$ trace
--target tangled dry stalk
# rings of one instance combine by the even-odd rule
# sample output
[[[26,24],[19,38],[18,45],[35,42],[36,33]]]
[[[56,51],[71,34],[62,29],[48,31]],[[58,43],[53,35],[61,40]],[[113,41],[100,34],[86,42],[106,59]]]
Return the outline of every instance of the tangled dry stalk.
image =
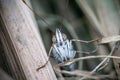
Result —
[[[87,78],[96,79],[97,79],[108,77],[109,76],[104,75],[105,76],[103,77],[103,75],[93,75],[94,74],[98,71],[99,71],[104,68],[105,68],[105,67],[109,62],[111,58],[114,59],[120,59],[120,57],[114,56],[111,55],[118,49],[120,44],[119,45],[120,36],[114,36],[110,37],[102,38],[99,42],[99,44],[103,44],[111,42],[115,42],[114,47],[113,45],[112,49],[110,53],[108,54],[110,55],[104,55],[92,56],[88,56],[84,57],[76,58],[72,60],[67,61],[63,63],[57,64],[54,68],[57,73],[63,73],[71,75],[82,76],[84,77],[80,77],[79,80],[82,80]],[[91,71],[84,71],[78,70],[72,71],[58,70],[57,68],[61,66],[64,66],[69,65],[78,61],[90,59],[94,59],[92,58],[105,58]],[[118,41],[116,42],[114,41]]]

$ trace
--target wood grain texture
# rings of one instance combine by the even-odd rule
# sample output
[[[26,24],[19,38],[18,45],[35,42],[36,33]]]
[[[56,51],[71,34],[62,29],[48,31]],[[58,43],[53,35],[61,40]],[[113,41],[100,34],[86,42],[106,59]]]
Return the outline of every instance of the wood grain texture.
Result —
[[[8,43],[8,48],[10,48],[10,50],[8,56],[8,61],[11,61],[8,63],[12,66],[9,66],[11,71],[14,70],[13,76],[15,79],[16,80],[21,80],[19,77],[22,76],[26,77],[21,79],[23,80],[56,80],[56,78],[52,68],[49,62],[44,68],[43,68],[38,71],[36,71],[36,69],[44,64],[46,64],[45,63],[47,59],[47,55],[45,50],[41,39],[39,34],[38,33],[36,25],[34,20],[35,20],[33,15],[31,11],[26,7],[22,1],[23,0],[0,0],[0,7],[1,9],[0,14],[4,23],[3,32],[4,35],[7,43]],[[17,73],[18,74],[21,75],[18,77]]]

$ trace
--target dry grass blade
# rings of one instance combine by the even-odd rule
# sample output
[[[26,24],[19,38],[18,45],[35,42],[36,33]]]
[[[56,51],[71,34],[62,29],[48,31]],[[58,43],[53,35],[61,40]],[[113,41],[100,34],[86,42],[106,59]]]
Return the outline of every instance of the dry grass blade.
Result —
[[[55,69],[56,72],[58,73],[62,73],[72,75],[81,76],[85,76],[86,78],[97,79],[97,80],[102,78],[109,77],[109,75],[99,75],[91,74],[91,72],[78,70],[72,71],[68,71]]]
[[[119,59],[120,59],[120,57],[114,56],[110,56],[114,53],[116,49],[116,47],[117,49],[119,44],[115,43],[115,44],[111,51],[109,55],[105,55],[95,56],[90,56],[78,58],[68,61],[64,62],[65,63],[61,63],[57,65],[56,64],[55,71],[58,72],[59,72],[67,74],[81,76],[85,76],[81,78],[79,79],[82,80],[88,78],[93,78],[91,75],[97,71],[103,66],[106,64],[106,62],[109,62],[110,58]],[[70,71],[60,71],[56,70],[56,66],[57,67],[68,65],[69,65],[77,61],[88,59],[98,58],[102,58],[105,57],[105,59],[98,64],[100,65],[98,65],[90,72],[84,74],[84,72],[78,71],[79,70],[68,72]],[[94,78],[96,78],[95,76]],[[103,67],[103,68],[104,68],[105,67]],[[82,74],[81,75],[81,73],[82,73]],[[88,75],[87,76],[87,74],[88,74]]]
[[[114,56],[102,55],[98,55],[100,56],[90,56],[84,57],[76,58],[72,60],[67,61],[56,65],[55,67],[66,66],[64,65],[69,65],[75,62],[82,60],[90,59],[97,58],[103,58],[108,57],[109,58],[120,59],[120,57]]]
[[[56,69],[54,70],[58,73],[63,73],[71,75],[83,76],[93,79],[98,79],[98,77],[94,76],[91,75],[90,72],[77,70],[73,71],[58,70]]]
[[[91,74],[96,73],[94,72],[101,70],[99,69],[103,69],[106,64],[109,63],[110,59],[108,56],[111,56],[116,50],[117,49],[118,49],[119,44],[120,46],[119,42],[116,42],[113,47],[109,55],[105,57],[106,58],[102,60],[104,61],[102,61],[90,72]],[[80,80],[86,79],[85,75],[84,78],[83,76]]]
[[[120,41],[120,35],[116,35],[118,36],[114,36],[106,37],[102,38],[99,43],[101,44],[113,42]]]

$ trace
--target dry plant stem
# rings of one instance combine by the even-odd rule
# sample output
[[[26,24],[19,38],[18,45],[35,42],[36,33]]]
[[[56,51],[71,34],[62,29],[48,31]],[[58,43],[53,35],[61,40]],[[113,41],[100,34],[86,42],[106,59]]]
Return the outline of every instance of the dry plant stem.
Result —
[[[89,59],[98,58],[104,58],[105,56],[105,59],[95,68],[92,72],[96,71],[99,67],[100,66],[106,61],[110,61],[108,59],[112,58],[116,59],[120,59],[120,57],[115,56],[111,56],[116,49],[117,49],[119,44],[118,45],[116,44],[117,45],[113,47],[112,50],[109,55],[105,55],[95,56],[90,56],[78,58],[68,61],[67,61],[63,63],[61,63],[55,66],[58,67],[68,65],[69,65],[77,61]]]
[[[103,41],[107,39],[107,38],[99,38],[97,39],[96,39],[88,41],[81,40],[75,39],[70,40],[71,44],[73,41],[76,41],[84,43],[91,43],[97,41],[95,42],[99,42],[98,44],[103,44],[101,42],[105,42]],[[49,54],[47,62],[42,66],[36,69],[38,71],[42,68],[44,68],[47,64],[49,62],[50,56],[53,46],[52,46],[49,51]],[[96,52],[99,46],[99,45],[96,46],[98,47],[94,50],[90,52],[78,51],[75,52],[79,53],[83,53],[87,54],[94,53]],[[112,38],[110,37],[108,37],[108,39],[110,39]],[[105,59],[106,63],[110,61],[108,60],[107,62]],[[115,35],[114,37],[116,37]],[[113,39],[112,41],[114,41]],[[111,41],[112,40],[110,40],[110,41]]]
[[[38,71],[46,66],[49,61],[50,57],[49,57],[45,64],[42,66],[36,69],[36,71]]]
[[[71,42],[76,41],[84,43],[90,43],[100,40],[102,38],[97,38],[99,39],[96,39],[88,41],[75,39],[71,39],[70,42],[73,43]]]
[[[115,42],[120,41],[120,35],[115,35],[117,36],[112,36],[104,37],[100,40],[100,44],[108,43],[111,42]]]
[[[80,53],[91,54],[97,52],[99,46],[98,44],[95,50],[94,48],[94,50],[90,52],[80,51],[76,51],[76,53]]]
[[[9,63],[6,64],[10,64],[8,70],[11,70],[10,73],[10,74],[13,73],[14,70],[14,75],[12,75],[15,79],[16,80],[56,80],[56,78],[51,65],[50,64],[50,63],[43,69],[41,71],[37,72],[36,69],[38,66],[39,65],[46,63],[46,59],[48,59],[39,33],[38,34],[37,25],[35,22],[35,19],[32,14],[31,14],[29,9],[23,4],[22,0],[0,0],[1,5],[0,6],[0,14],[4,24],[1,27],[5,35],[5,37],[7,41],[10,52],[9,53],[11,54],[6,53],[6,58]],[[10,57],[11,59],[8,61]],[[12,62],[12,63],[9,61],[14,61]],[[17,70],[17,74],[16,72]],[[14,65],[13,63],[14,62]]]
[[[101,56],[87,56],[87,57],[81,57],[81,58],[77,58],[72,60],[74,60],[66,61],[67,62],[61,63],[55,66],[55,68],[54,68],[56,72],[66,73],[66,74],[70,74],[70,75],[78,75],[78,74],[76,74],[74,71],[73,72],[68,72],[68,71],[58,71],[58,70],[56,70],[56,67],[65,66],[65,65],[69,65],[77,61],[80,61],[80,60],[93,59],[93,58],[104,58],[105,57],[105,59],[94,69],[90,72],[90,75],[88,74],[88,76],[84,75],[85,77],[82,77],[80,80],[82,80],[82,79],[90,78],[90,75],[92,75],[94,72],[97,71],[105,62],[108,61],[108,59],[110,59],[110,58],[114,58],[114,59],[120,59],[120,57],[117,57],[117,56],[111,56],[116,49],[116,48],[118,48],[118,46],[116,46],[112,48],[112,50],[111,53],[109,55],[101,55]],[[79,77],[80,75],[82,76],[81,74],[79,74]],[[89,77],[88,77],[89,76]]]
[[[42,68],[44,68],[46,66],[49,61],[51,52],[53,48],[53,47],[52,45],[49,51],[48,59],[46,63],[42,66],[36,69],[38,71]],[[93,40],[89,41],[87,41],[81,40],[73,39],[69,42],[74,41],[79,41],[85,43],[89,43],[94,42],[100,40],[98,39]],[[88,54],[96,52],[98,48],[98,45],[97,48],[91,52],[87,52],[77,51],[76,52],[84,53]]]
[[[109,58],[120,59],[120,57],[114,56],[102,55],[98,56],[90,56],[84,57],[76,58],[72,60],[67,61],[56,65],[55,67],[66,66],[64,65],[69,65],[75,62],[82,60],[90,59],[99,58],[104,58],[108,57]]]
[[[89,72],[87,71],[83,71],[79,70],[71,71],[59,70],[55,69],[56,72],[58,73],[62,73],[71,75],[84,76],[92,79],[96,79],[97,80],[101,78],[105,78],[109,76],[110,75],[93,75]]]
[[[71,39],[70,42],[71,43],[74,41],[82,42],[83,43],[88,43],[97,42],[102,39],[99,38],[97,39],[96,39],[88,41],[75,39]],[[87,54],[94,53],[96,52],[98,48],[98,44],[97,43],[97,48],[90,52],[80,51],[75,51],[78,53],[83,53]]]
[[[42,68],[44,68],[46,66],[50,59],[50,55],[53,48],[53,47],[52,45],[49,51],[48,59],[44,65],[36,69],[38,71]]]
[[[110,57],[108,56],[111,56],[115,51],[118,47],[119,46],[119,42],[116,42],[111,51],[109,55],[107,56],[106,57],[101,63],[90,72],[92,74],[98,70],[105,68],[103,67],[101,69],[102,64],[104,66],[104,64],[108,63],[110,61]],[[82,77],[80,80],[86,79],[86,77]]]
[[[99,43],[97,44],[103,44],[107,43],[120,41],[120,35],[115,35],[117,36],[111,36],[99,38],[93,40],[87,41],[75,39],[70,40],[71,44],[73,41],[77,41],[83,43],[91,43],[96,41],[97,42]]]
[[[56,72],[59,73],[63,73],[71,75],[84,76],[94,79],[98,79],[98,77],[94,76],[91,75],[90,72],[77,70],[73,71],[60,70],[55,69]]]

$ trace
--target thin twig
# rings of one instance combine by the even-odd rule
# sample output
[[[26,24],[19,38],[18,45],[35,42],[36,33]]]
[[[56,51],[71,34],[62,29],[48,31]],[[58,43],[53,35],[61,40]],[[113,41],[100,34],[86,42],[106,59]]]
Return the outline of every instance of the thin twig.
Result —
[[[89,72],[88,71],[84,71],[78,70],[72,71],[60,70],[59,70],[55,68],[54,70],[58,73],[62,73],[71,75],[84,76],[88,78],[94,79],[98,79],[96,80],[103,78],[109,77],[111,75],[97,75],[99,74],[95,75],[96,74],[93,75]]]
[[[106,61],[110,62],[109,61],[109,59],[112,58],[116,59],[120,59],[120,57],[115,56],[111,56],[114,52],[117,48],[118,49],[119,44],[117,42],[114,47],[112,49],[109,55],[105,55],[93,56],[82,57],[73,59],[74,60],[67,61],[63,63],[61,63],[55,66],[54,70],[55,69],[56,69],[56,67],[65,66],[65,65],[69,65],[77,61],[89,59],[98,58],[104,58],[105,56],[105,59],[96,67],[90,72],[91,75],[95,72],[104,64],[105,64]],[[63,73],[64,73],[72,75],[72,74],[76,75],[78,75],[79,74],[76,74],[75,71],[71,72],[63,71],[60,72]],[[84,79],[92,77],[89,75],[84,75],[84,77],[80,78],[80,80]],[[80,73],[79,76],[81,75],[82,76],[82,74],[81,74]],[[89,76],[90,77],[88,77],[88,76]],[[56,71],[56,70],[55,70],[55,71]]]
[[[105,64],[107,61],[107,64],[110,60],[110,59],[109,55],[110,56],[117,50],[115,49],[118,49],[119,44],[120,46],[119,42],[116,42],[111,51],[110,54],[107,56],[106,57],[102,62],[93,69],[90,73],[92,74],[98,70],[99,70],[101,66]],[[82,77],[82,78],[79,79],[81,80],[86,79],[86,77]],[[119,57],[119,59],[120,59],[120,58]]]
[[[41,70],[40,69],[45,67],[49,61],[51,52],[53,48],[52,46],[49,51],[48,59],[47,60],[45,64],[40,67],[35,70],[37,71]]]
[[[58,73],[62,73],[71,75],[84,76],[94,79],[98,79],[98,77],[94,76],[91,75],[90,72],[86,71],[74,70],[76,71],[69,71],[63,70],[53,69]]]
[[[69,65],[75,62],[82,60],[90,59],[97,58],[103,58],[108,57],[109,58],[120,59],[120,57],[116,56],[112,56],[104,55],[101,55],[97,56],[90,56],[77,58],[70,60],[67,61],[56,65],[55,67],[66,66],[64,65]]]

